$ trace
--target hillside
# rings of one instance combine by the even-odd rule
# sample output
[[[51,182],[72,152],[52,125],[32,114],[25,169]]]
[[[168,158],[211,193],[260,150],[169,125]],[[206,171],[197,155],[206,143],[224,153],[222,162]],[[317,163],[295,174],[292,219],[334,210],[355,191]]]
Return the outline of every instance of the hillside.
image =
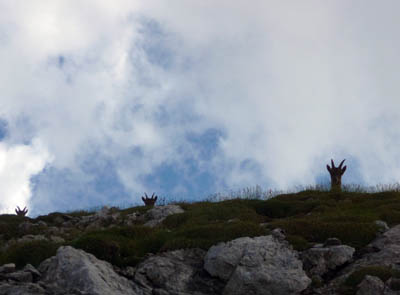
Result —
[[[326,287],[342,274],[345,268],[382,249],[371,250],[371,242],[380,237],[384,232],[400,223],[400,192],[392,191],[374,193],[358,192],[332,192],[312,190],[308,190],[291,194],[283,194],[267,200],[242,198],[216,202],[178,203],[165,206],[146,207],[141,206],[124,209],[106,207],[97,212],[84,211],[64,213],[57,212],[35,218],[13,215],[0,215],[0,265],[15,263],[15,272],[22,271],[27,264],[40,269],[40,264],[48,258],[55,256],[60,246],[70,246],[92,254],[98,259],[108,261],[120,275],[130,278],[126,271],[134,272],[135,267],[152,257],[180,249],[197,249],[207,252],[211,246],[243,237],[255,237],[268,236],[278,228],[283,230],[284,238],[302,259],[304,269],[312,280],[311,285],[301,294],[317,294],[318,288]],[[373,274],[383,280],[394,279],[400,276],[395,268],[386,264],[365,266],[361,264],[346,275],[347,279],[329,288],[338,292],[333,294],[355,294],[358,285],[364,278],[366,274]],[[353,250],[349,259],[321,275],[316,275],[309,263],[309,254],[312,249],[327,247],[327,239],[334,246]],[[5,282],[12,284],[0,274],[0,285]],[[10,280],[17,285],[18,280]]]

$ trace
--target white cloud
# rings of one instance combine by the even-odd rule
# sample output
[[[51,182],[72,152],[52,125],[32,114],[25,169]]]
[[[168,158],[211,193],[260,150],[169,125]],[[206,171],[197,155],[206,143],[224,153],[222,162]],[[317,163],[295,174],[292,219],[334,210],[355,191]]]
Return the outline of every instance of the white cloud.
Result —
[[[325,164],[332,157],[338,160],[350,156],[358,163],[362,179],[368,183],[391,182],[400,179],[399,131],[395,128],[400,123],[397,80],[399,44],[397,34],[400,23],[396,14],[399,2],[347,1],[251,1],[196,1],[149,1],[143,2],[121,1],[39,1],[29,4],[23,1],[1,2],[0,35],[0,82],[3,86],[0,101],[0,116],[9,122],[8,143],[11,149],[38,137],[45,147],[41,157],[46,160],[49,154],[53,155],[52,168],[72,170],[81,175],[80,160],[94,149],[98,149],[114,163],[121,181],[129,191],[135,192],[147,189],[141,178],[163,163],[173,163],[180,168],[186,155],[197,157],[200,166],[214,175],[221,187],[257,184],[288,188],[297,184],[311,185],[320,173],[325,173]],[[205,164],[198,158],[197,151],[185,141],[187,132],[201,133],[209,128],[220,129],[223,134],[215,157]],[[131,150],[140,150],[140,156],[131,156]]]
[[[31,194],[31,186],[30,181],[31,177],[43,170],[45,166],[51,162],[51,157],[48,152],[40,141],[35,139],[30,146],[24,145],[9,146],[5,143],[0,143],[0,193],[2,197],[0,200],[0,213],[12,213],[18,205],[21,209],[26,205],[30,210],[29,201]]]

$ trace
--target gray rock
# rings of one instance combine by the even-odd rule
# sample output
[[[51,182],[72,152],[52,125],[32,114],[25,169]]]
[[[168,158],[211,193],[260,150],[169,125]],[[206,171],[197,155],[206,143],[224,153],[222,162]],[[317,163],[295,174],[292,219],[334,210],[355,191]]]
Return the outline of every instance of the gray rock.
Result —
[[[16,267],[17,266],[13,263],[7,263],[9,264],[5,264],[1,266],[0,267],[0,273],[10,273],[15,271]]]
[[[130,226],[135,224],[138,220],[140,216],[141,215],[137,212],[133,212],[133,213],[125,215],[124,220],[124,225]]]
[[[118,218],[119,217],[119,213],[117,208],[116,207],[112,207],[104,206],[101,210],[95,213],[93,217],[95,218],[106,219],[110,219],[110,218],[114,220]]]
[[[33,277],[32,273],[27,271],[28,272],[22,271],[18,271],[16,272],[10,273],[5,275],[4,277],[9,280],[17,281],[18,282],[25,282],[29,283],[33,282]]]
[[[57,255],[46,260],[39,265],[39,270],[42,274],[42,281],[49,285],[53,285],[68,292],[85,292],[92,295],[101,295],[106,294],[125,295],[136,294],[133,289],[133,284],[125,278],[118,276],[114,271],[110,263],[98,259],[92,255],[80,250],[75,249],[69,246],[63,246],[58,249]]]
[[[39,221],[35,224],[38,226],[45,227],[47,227],[47,223],[43,221]]]
[[[220,294],[224,284],[210,277],[203,269],[203,261],[206,251],[199,249],[186,249],[167,252],[149,257],[137,267],[134,278],[135,283],[142,287],[147,294],[195,294],[197,290],[197,294]]]
[[[301,258],[303,262],[304,268],[310,275],[317,275],[321,276],[330,271],[334,270],[338,267],[348,262],[352,259],[355,249],[349,246],[345,245],[340,245],[336,246],[311,248],[305,251],[301,254]]]
[[[64,231],[64,229],[63,228],[59,228],[54,226],[52,226],[48,228],[47,231],[49,234],[54,235],[58,235],[63,233]]]
[[[384,293],[385,286],[383,282],[382,282],[380,278],[374,276],[366,275],[362,282],[358,285],[359,288],[356,294],[357,295],[383,295]]]
[[[156,206],[146,212],[145,219],[148,220],[144,225],[147,226],[152,227],[156,226],[162,222],[166,217],[172,214],[174,214],[183,213],[184,211],[180,206],[176,205],[167,205],[165,206]]]
[[[25,235],[17,240],[18,243],[22,243],[36,241],[47,241],[48,239],[43,235],[37,235],[27,234],[29,235]]]
[[[271,231],[271,235],[277,239],[281,241],[285,240],[286,238],[286,234],[284,230],[280,228],[275,228],[275,229]]]
[[[311,281],[306,275],[302,268],[302,263],[298,258],[297,252],[289,248],[288,244],[277,239],[270,235],[252,238],[244,237],[225,243],[221,243],[209,249],[205,258],[204,267],[209,274],[227,282],[223,294],[235,295],[236,294],[246,294],[281,295],[296,294],[307,288]]]
[[[384,266],[389,267],[395,270],[400,270],[400,225],[398,225],[393,227],[384,233],[377,237],[374,241],[369,244],[366,248],[370,249],[374,249],[374,251],[368,251],[360,258],[351,263],[340,271],[333,280],[332,280],[325,286],[325,290],[336,290],[346,279],[350,274],[359,269],[370,266]],[[395,294],[388,287],[384,294]]]
[[[371,243],[371,246],[380,250],[384,248],[387,245],[391,244],[395,244],[400,245],[400,225],[397,225],[385,232]]]
[[[378,224],[379,230],[382,234],[383,233],[389,230],[390,229],[386,222],[385,222],[381,220],[376,220],[375,223],[377,226]]]
[[[27,264],[23,269],[24,272],[28,272],[32,274],[33,282],[36,282],[41,276],[40,272],[34,267],[30,264]]]
[[[37,284],[30,283],[26,284],[20,284],[12,283],[0,282],[0,295],[38,295],[57,294],[55,293],[47,293],[45,289],[39,285]]]

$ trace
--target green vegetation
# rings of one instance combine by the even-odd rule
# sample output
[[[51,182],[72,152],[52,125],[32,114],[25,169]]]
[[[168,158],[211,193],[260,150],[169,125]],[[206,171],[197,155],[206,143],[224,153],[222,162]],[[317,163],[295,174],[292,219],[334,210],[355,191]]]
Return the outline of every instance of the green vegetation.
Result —
[[[286,231],[288,241],[296,250],[304,250],[316,243],[321,243],[331,237],[340,238],[342,242],[358,249],[363,247],[374,239],[378,230],[375,220],[384,220],[391,226],[400,223],[400,190],[373,192],[366,192],[359,189],[351,191],[345,189],[341,192],[330,192],[325,190],[309,189],[296,193],[281,194],[269,199],[262,199],[273,194],[264,194],[258,190],[247,190],[249,197],[245,197],[246,189],[241,192],[240,198],[217,200],[215,196],[207,201],[192,203],[178,202],[186,212],[168,216],[162,224],[154,228],[143,226],[144,220],[139,220],[128,226],[124,221],[133,213],[143,216],[150,208],[139,206],[122,209],[114,208],[115,212],[120,214],[117,222],[100,224],[107,227],[79,228],[73,226],[55,234],[49,233],[49,228],[57,227],[70,220],[92,215],[94,211],[80,211],[63,213],[57,212],[31,219],[14,215],[0,215],[0,263],[16,262],[19,267],[29,263],[37,265],[44,259],[53,255],[58,245],[70,245],[83,249],[99,258],[120,266],[135,265],[148,254],[177,249],[197,247],[207,249],[214,244],[246,236],[252,237],[267,234],[273,229],[279,227]],[[63,238],[64,242],[58,244],[48,241],[18,242],[18,239],[27,234],[42,234],[47,237],[54,235]],[[46,222],[47,226],[34,226],[22,231],[20,224],[27,221],[34,223],[41,221]]]
[[[385,283],[390,277],[396,278],[400,278],[400,271],[391,268],[387,266],[374,265],[374,266],[363,267],[355,271],[347,277],[341,288],[341,294],[356,294],[357,287],[364,279],[366,275],[378,277]]]
[[[15,263],[17,268],[23,268],[27,263],[31,264],[36,267],[44,260],[56,254],[56,250],[61,245],[45,241],[33,241],[31,242],[27,242],[16,244],[12,246],[0,256],[0,265],[8,263]]]

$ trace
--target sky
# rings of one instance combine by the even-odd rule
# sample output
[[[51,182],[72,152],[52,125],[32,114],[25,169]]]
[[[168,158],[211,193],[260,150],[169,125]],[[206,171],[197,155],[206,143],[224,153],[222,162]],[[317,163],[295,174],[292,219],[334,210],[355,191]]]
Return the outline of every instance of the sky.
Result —
[[[337,163],[346,158],[347,169],[342,182],[369,185],[398,183],[400,176],[400,80],[399,1],[346,0],[306,1],[272,0],[235,1],[219,0],[188,1],[62,0],[15,1],[0,0],[0,213],[13,213],[15,206],[28,207],[30,216],[109,205],[140,204],[141,195],[154,193],[167,200],[201,200],[214,193],[259,185],[264,189],[283,190],[329,182],[326,166],[332,157]]]

